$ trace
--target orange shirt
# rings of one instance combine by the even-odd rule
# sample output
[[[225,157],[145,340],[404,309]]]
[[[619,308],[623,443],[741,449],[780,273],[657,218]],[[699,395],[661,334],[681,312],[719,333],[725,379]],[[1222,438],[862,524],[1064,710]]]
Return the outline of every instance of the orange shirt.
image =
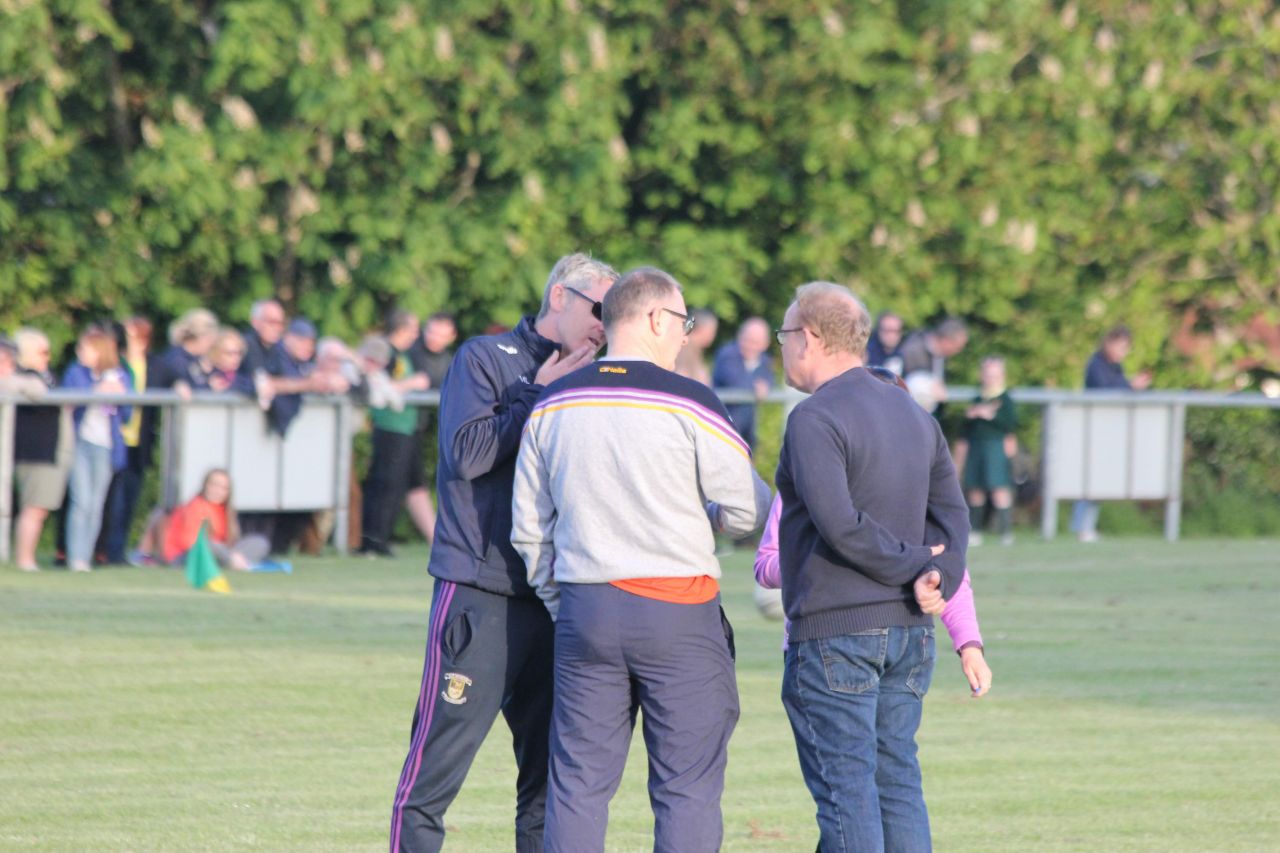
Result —
[[[718,581],[707,575],[692,577],[666,577],[631,579],[611,582],[613,586],[627,592],[644,597],[671,603],[686,604],[700,604],[713,600],[718,592]]]
[[[202,496],[198,495],[186,504],[177,507],[171,515],[166,529],[163,553],[164,561],[174,562],[193,546],[198,536],[202,524],[207,521],[209,525],[209,539],[214,542],[227,542],[227,519],[226,506],[213,504]]]

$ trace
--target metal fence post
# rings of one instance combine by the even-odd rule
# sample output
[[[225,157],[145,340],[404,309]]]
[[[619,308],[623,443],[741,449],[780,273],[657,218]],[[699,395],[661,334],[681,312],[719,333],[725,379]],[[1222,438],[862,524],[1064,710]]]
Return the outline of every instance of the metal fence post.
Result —
[[[1171,406],[1168,471],[1169,498],[1166,502],[1164,531],[1166,540],[1173,542],[1178,540],[1180,533],[1180,519],[1182,504],[1182,478],[1184,459],[1186,404],[1176,403]]]
[[[1053,440],[1054,418],[1060,408],[1057,403],[1048,403],[1045,408],[1042,423],[1041,503],[1042,501],[1041,528],[1042,538],[1051,539],[1056,538],[1058,518],[1058,503],[1053,490]]]
[[[11,557],[11,541],[13,514],[12,498],[15,466],[14,461],[14,445],[16,406],[13,402],[7,401],[0,405],[0,563],[7,563]]]
[[[334,518],[333,545],[340,555],[346,555],[349,550],[349,526],[352,456],[353,458],[353,407],[350,399],[344,396],[338,402],[336,408],[337,427],[336,432],[335,514]]]

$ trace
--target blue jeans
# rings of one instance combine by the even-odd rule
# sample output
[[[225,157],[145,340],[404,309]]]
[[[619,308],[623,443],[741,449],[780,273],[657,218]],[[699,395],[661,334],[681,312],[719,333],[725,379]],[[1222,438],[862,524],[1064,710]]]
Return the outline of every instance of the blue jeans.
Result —
[[[1100,507],[1099,503],[1095,501],[1079,500],[1074,504],[1070,526],[1071,531],[1078,534],[1092,535],[1096,534],[1097,524]]]
[[[793,729],[802,773],[816,803],[822,853],[853,851],[893,851],[902,853],[932,850],[928,816],[923,797],[915,737],[935,662],[934,628],[930,625],[876,629],[832,638],[791,643],[786,652],[782,698]]]
[[[111,449],[93,444],[78,438],[76,442],[69,483],[69,504],[66,543],[68,564],[91,562],[102,521],[106,497],[113,475]]]

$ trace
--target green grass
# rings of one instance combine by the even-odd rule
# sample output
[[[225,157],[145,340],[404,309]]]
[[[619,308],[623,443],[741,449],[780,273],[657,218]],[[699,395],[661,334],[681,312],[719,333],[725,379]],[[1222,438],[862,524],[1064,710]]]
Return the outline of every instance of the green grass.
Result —
[[[190,591],[177,571],[116,569],[81,576],[54,570],[31,576],[0,568],[0,847],[7,849],[182,850],[382,849],[418,684],[430,584],[419,552],[398,561],[301,560],[293,576],[234,576],[231,598]],[[1277,592],[1277,542],[1113,540],[1092,547],[1027,541],[1014,547],[976,549],[971,564],[996,687],[988,698],[970,701],[955,656],[942,650],[919,741],[938,850],[1280,850],[1280,596]],[[742,718],[733,739],[724,805],[727,851],[812,851],[816,839],[812,804],[802,783],[778,694],[780,625],[759,619],[750,602],[749,555],[739,553],[726,568],[725,605],[737,628]],[[486,743],[451,813],[449,851],[510,850],[514,772],[506,730],[500,723]],[[612,813],[609,850],[651,849],[642,742],[638,739]]]

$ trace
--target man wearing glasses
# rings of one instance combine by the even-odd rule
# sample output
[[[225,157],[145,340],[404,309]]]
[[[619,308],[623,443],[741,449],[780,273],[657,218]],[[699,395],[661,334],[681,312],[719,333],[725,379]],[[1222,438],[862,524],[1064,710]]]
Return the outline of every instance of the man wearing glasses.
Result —
[[[437,488],[439,508],[428,569],[435,579],[422,680],[413,718],[410,747],[394,797],[390,842],[392,851],[439,851],[444,843],[444,813],[460,789],[476,753],[500,710],[510,726],[518,768],[515,830],[517,853],[541,851],[548,773],[547,754],[552,692],[552,622],[527,581],[525,567],[510,543],[514,465],[522,431],[542,387],[591,362],[604,340],[600,301],[618,276],[612,268],[581,253],[561,258],[548,278],[539,315],[523,319],[512,332],[469,339],[457,352],[441,389]]]
[[[633,695],[643,710],[657,851],[710,851],[719,849],[723,832],[720,808],[728,740],[739,715],[731,629],[720,608],[714,532],[743,537],[761,526],[771,495],[752,467],[750,452],[711,389],[671,371],[692,325],[678,282],[660,269],[641,268],[625,274],[604,298],[603,320],[609,346],[606,358],[547,387],[531,415],[517,460],[511,540],[527,565],[529,581],[556,620],[553,718],[545,850],[578,853],[603,850],[609,803],[623,771],[633,725]]]
[[[885,850],[929,851],[931,840],[914,740],[935,660],[933,617],[921,609],[952,597],[963,579],[968,528],[967,509],[941,428],[910,397],[861,368],[871,323],[865,308],[845,287],[819,282],[800,287],[779,331],[786,383],[811,395],[796,406],[788,420],[776,477],[782,507],[778,540],[784,608],[791,627],[784,665],[782,698],[793,728],[802,773],[816,803],[822,851]],[[925,543],[926,521],[939,531],[940,544]]]

